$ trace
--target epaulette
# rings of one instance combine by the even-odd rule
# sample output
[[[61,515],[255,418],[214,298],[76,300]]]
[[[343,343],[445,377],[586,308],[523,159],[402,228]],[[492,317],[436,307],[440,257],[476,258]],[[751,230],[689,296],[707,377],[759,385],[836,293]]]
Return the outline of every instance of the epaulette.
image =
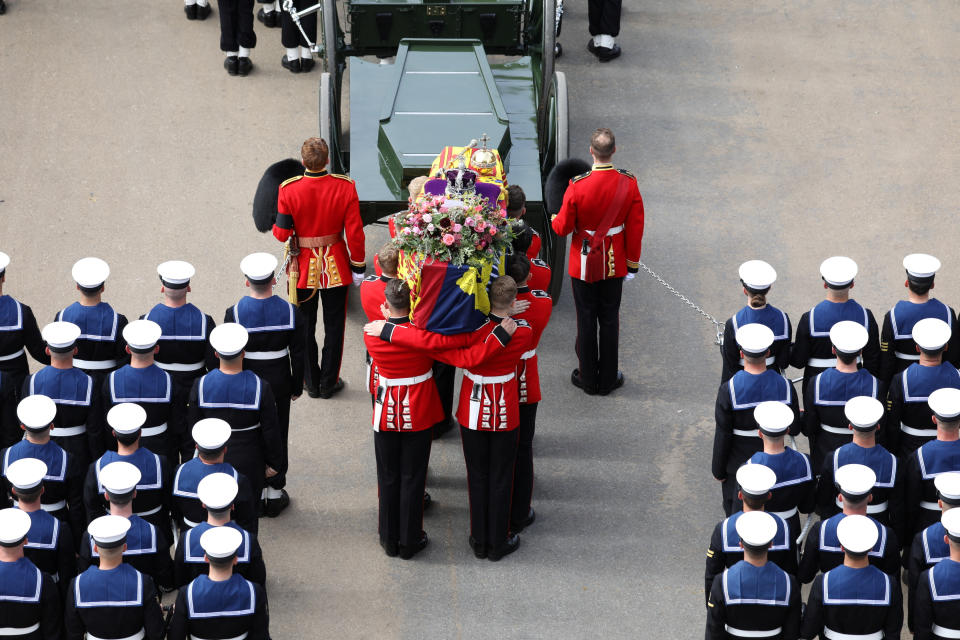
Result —
[[[299,175],[290,178],[282,182],[280,186],[281,188],[289,184],[299,180],[303,178],[303,175]]]
[[[574,183],[587,177],[592,173],[589,170],[588,172],[578,175],[572,178],[570,181]]]
[[[629,171],[624,169],[618,168],[617,167],[617,172],[628,177],[636,179],[636,176]]]
[[[374,274],[371,275],[366,277],[364,281],[371,282],[378,280],[381,277]]]
[[[341,174],[330,173],[329,176],[333,177],[353,183],[354,182],[349,176]]]
[[[534,289],[530,292],[532,296],[539,298],[544,298],[549,299],[550,295],[546,291],[538,289]]]
[[[530,262],[538,266],[544,267],[548,267],[547,263],[541,259],[539,258],[535,258],[530,261]]]
[[[529,327],[531,326],[526,320],[522,319],[515,319],[515,321],[517,325],[517,327]]]

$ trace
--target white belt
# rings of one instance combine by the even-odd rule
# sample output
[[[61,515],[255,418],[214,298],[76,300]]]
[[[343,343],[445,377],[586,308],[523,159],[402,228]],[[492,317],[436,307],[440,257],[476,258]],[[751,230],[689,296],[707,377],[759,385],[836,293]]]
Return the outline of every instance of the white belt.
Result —
[[[38,630],[40,626],[39,622],[29,627],[18,628],[16,627],[0,627],[0,636],[17,636],[30,634]]]
[[[14,359],[24,354],[24,349],[22,348],[17,351],[13,353],[0,356],[0,361],[6,361]],[[1,632],[0,635],[4,635]],[[23,632],[26,633],[28,632]]]
[[[823,635],[829,640],[882,640],[884,637],[884,631],[878,631],[866,634],[850,634],[838,632],[826,627],[824,627]]]
[[[469,371],[464,371],[464,375],[469,379],[476,384],[501,384],[507,382],[515,377],[515,373],[511,373],[498,376],[481,376],[474,374]]]
[[[186,526],[187,525],[189,528],[193,528],[199,525],[201,523],[195,522],[185,517],[181,518]]]
[[[80,435],[86,433],[86,425],[76,425],[78,426],[62,427],[52,427],[49,433],[51,437],[66,437]]]
[[[163,506],[159,505],[154,508],[143,512],[136,512],[135,516],[136,515],[142,517],[152,515],[158,513]]]
[[[507,382],[515,377],[515,372],[499,376],[479,376],[468,371],[466,369],[463,374],[474,383],[470,396],[469,424],[467,425],[469,429],[476,430],[478,423],[483,390],[483,385],[488,384],[501,384]]]
[[[74,366],[81,369],[100,370],[110,369],[116,367],[118,363],[115,359],[107,360],[85,360],[74,357],[73,362]]]
[[[234,428],[233,427],[232,432],[236,433],[237,432],[251,431],[256,429],[260,427],[260,423],[257,423],[253,425],[248,427],[240,428]]]
[[[624,230],[624,225],[621,224],[615,227],[610,228],[605,235],[610,236],[616,235]],[[591,236],[595,235],[596,231],[594,230],[584,230],[585,233]]]
[[[835,357],[833,358],[810,358],[808,361],[807,366],[821,368],[834,368],[837,361]]]
[[[378,375],[378,383],[374,398],[374,415],[373,430],[379,431],[381,421],[385,391],[388,387],[410,386],[425,382],[433,377],[433,371],[429,369],[426,373],[413,377],[399,378],[389,379]]]
[[[525,360],[533,358],[536,354],[536,349],[534,349],[523,353],[520,357],[520,359]]]
[[[141,437],[149,437],[159,435],[166,432],[168,426],[166,422],[159,425],[154,426],[150,427],[145,427],[141,428],[140,433]]]
[[[770,630],[745,630],[736,628],[729,625],[725,624],[725,629],[727,633],[738,637],[755,638],[773,637],[781,633],[782,627]]]
[[[934,511],[941,511],[940,505],[936,502],[924,501],[920,501],[919,505],[923,508]]]
[[[287,347],[281,350],[271,351],[251,351],[245,352],[244,357],[245,359],[256,360],[272,360],[281,358],[287,356],[289,352]]]
[[[931,629],[934,635],[940,636],[946,638],[956,639],[960,639],[960,630],[956,629],[943,627],[937,624],[933,624]]]
[[[203,368],[206,365],[204,361],[186,364],[180,363],[164,363],[155,361],[155,364],[162,369],[168,371],[184,372],[195,371]]]
[[[733,429],[733,434],[737,436],[750,437],[759,437],[758,430]]]
[[[770,356],[765,359],[765,361],[767,366],[773,365],[775,361],[775,357],[771,356]],[[745,362],[743,358],[740,358],[739,361],[740,366],[744,366]]]
[[[145,637],[145,633],[143,628],[136,633],[126,637],[118,639],[110,639],[113,640],[141,640]],[[108,640],[93,635],[88,632],[86,635],[86,640]]]
[[[935,438],[937,432],[936,428],[928,429],[920,429],[908,426],[901,421],[900,426],[901,431],[910,435],[921,437],[926,437]]]
[[[61,500],[54,503],[48,503],[50,504],[42,503],[41,506],[41,510],[49,512],[54,512],[58,511],[67,507],[66,500]]]
[[[896,358],[904,360],[915,361],[919,361],[919,354],[909,354],[897,351],[895,351]]]
[[[821,430],[828,432],[841,435],[847,435],[852,437],[852,433],[849,428],[840,428],[831,426],[824,423],[820,423]]]
[[[794,507],[785,511],[773,511],[769,512],[773,515],[777,515],[785,520],[792,517],[798,513],[798,507]]]
[[[888,507],[888,501],[883,501],[885,502],[874,504],[867,504],[867,513],[870,514],[882,513],[886,511]],[[837,507],[842,509],[842,504],[839,498],[834,500]],[[940,507],[936,507],[938,511]]]
[[[232,638],[226,639],[224,640],[244,640],[248,635],[247,631],[241,634]],[[206,639],[190,634],[190,640],[206,640]]]

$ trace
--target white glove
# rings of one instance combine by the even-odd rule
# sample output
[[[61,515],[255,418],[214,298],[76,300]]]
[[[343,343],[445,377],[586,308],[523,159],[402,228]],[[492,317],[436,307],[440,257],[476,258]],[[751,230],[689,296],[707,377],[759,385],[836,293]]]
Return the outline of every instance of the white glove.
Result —
[[[360,273],[352,272],[352,280],[354,286],[359,287],[365,278],[365,273]]]
[[[625,277],[625,281],[629,281],[634,279],[636,275],[635,273],[628,272]]]

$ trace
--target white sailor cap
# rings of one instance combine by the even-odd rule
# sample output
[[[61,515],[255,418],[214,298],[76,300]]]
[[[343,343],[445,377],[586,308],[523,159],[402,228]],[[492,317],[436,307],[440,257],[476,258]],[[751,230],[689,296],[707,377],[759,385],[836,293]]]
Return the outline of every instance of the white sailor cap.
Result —
[[[873,549],[879,537],[877,526],[869,517],[862,515],[846,515],[837,526],[837,536],[841,545],[846,551],[857,554],[865,553]]]
[[[756,405],[753,414],[755,420],[763,433],[776,437],[784,435],[789,427],[794,421],[795,417],[793,412],[787,404],[777,401],[763,401]]]
[[[243,542],[242,534],[235,528],[227,526],[218,526],[207,530],[200,536],[200,543],[206,555],[210,558],[229,558],[236,554],[237,550]]]
[[[56,405],[52,399],[44,395],[34,395],[23,398],[17,406],[17,415],[20,422],[26,429],[33,431],[42,431],[51,426],[56,415],[57,411]]]
[[[263,282],[273,278],[278,265],[278,259],[273,254],[262,252],[258,252],[246,256],[241,262],[240,267],[245,276],[252,282]]]
[[[130,349],[134,351],[148,351],[153,349],[160,338],[162,333],[160,325],[150,320],[143,319],[130,322],[123,330],[122,334]]]
[[[947,387],[931,391],[927,401],[930,408],[940,421],[955,421],[960,415],[960,390]]]
[[[942,513],[941,518],[941,523],[946,530],[949,537],[956,542],[960,542],[960,509],[953,508]]]
[[[913,326],[912,333],[913,340],[920,348],[926,351],[937,351],[944,347],[949,341],[951,337],[951,328],[946,322],[937,318],[925,318],[920,320]]]
[[[57,321],[48,324],[43,328],[41,334],[44,341],[52,351],[64,351],[72,349],[76,341],[81,334],[81,329],[76,325],[69,322]]]
[[[847,401],[844,407],[844,413],[849,423],[855,429],[863,431],[872,431],[882,418],[884,413],[884,407],[882,402],[870,396],[855,396]]]
[[[133,492],[141,479],[142,475],[139,469],[134,465],[130,463],[121,461],[117,461],[106,465],[100,470],[99,479],[100,483],[106,492],[113,496],[122,496]]]
[[[857,322],[851,321],[841,321],[834,324],[829,331],[830,340],[836,351],[846,354],[851,354],[860,352],[868,342],[868,333],[867,329]]]
[[[163,285],[168,288],[177,289],[185,288],[195,274],[195,267],[188,262],[177,260],[162,262],[156,269]]]
[[[843,495],[857,502],[871,492],[876,482],[876,474],[871,468],[860,464],[848,464],[836,469],[834,480]]]
[[[135,403],[125,402],[113,406],[107,413],[107,421],[110,427],[119,435],[126,435],[135,433],[141,429],[147,418],[146,409]]]
[[[214,510],[221,510],[230,506],[234,501],[238,492],[238,483],[231,475],[217,472],[207,475],[200,481],[197,487],[197,494],[200,501],[206,508]]]
[[[760,260],[750,260],[740,265],[739,270],[739,276],[741,281],[746,288],[759,291],[766,290],[776,281],[777,275],[775,269],[767,262]]]
[[[766,547],[776,535],[777,525],[773,516],[763,511],[751,511],[741,514],[737,519],[735,525],[736,532],[744,544],[753,547]]]
[[[246,346],[248,339],[248,332],[243,326],[237,323],[225,323],[215,327],[211,332],[209,340],[212,347],[219,355],[226,357],[231,357],[240,353]]]
[[[761,355],[769,349],[774,340],[774,334],[772,330],[765,325],[758,323],[751,323],[742,326],[736,330],[735,338],[742,351],[746,354],[752,354]]]
[[[960,472],[954,471],[938,474],[934,479],[934,484],[940,499],[953,506],[960,506]]]
[[[231,432],[231,427],[226,421],[216,418],[204,418],[195,423],[192,429],[191,434],[195,442],[200,449],[208,451],[213,451],[218,450],[224,446],[230,438]]]
[[[776,476],[774,471],[765,465],[759,464],[745,464],[738,468],[736,475],[736,479],[742,493],[746,495],[757,497],[762,497],[767,495],[776,483]]]
[[[40,485],[47,473],[48,469],[47,465],[43,461],[36,458],[22,458],[9,464],[6,470],[6,478],[15,489],[23,491],[28,491]]]
[[[10,258],[5,252],[0,252],[0,275],[2,275],[10,262]]]
[[[103,284],[110,274],[110,270],[108,265],[104,260],[93,257],[88,257],[77,261],[72,268],[72,276],[75,282],[81,287],[88,289],[94,289],[98,288]]]
[[[116,515],[106,515],[97,518],[90,522],[87,529],[89,535],[94,541],[97,546],[101,548],[113,548],[122,545],[125,541],[127,533],[131,526],[130,522],[127,518]]]
[[[25,512],[15,508],[7,508],[0,510],[0,545],[7,546],[13,546],[19,544],[26,536],[31,526],[31,517]]]
[[[907,273],[909,279],[914,280],[932,280],[936,273],[941,268],[941,261],[935,257],[927,254],[916,253],[907,255],[903,260],[903,266]]]
[[[823,261],[820,266],[820,272],[823,279],[828,285],[835,287],[846,287],[853,281],[857,274],[858,270],[857,263],[848,257],[842,256],[834,256]]]

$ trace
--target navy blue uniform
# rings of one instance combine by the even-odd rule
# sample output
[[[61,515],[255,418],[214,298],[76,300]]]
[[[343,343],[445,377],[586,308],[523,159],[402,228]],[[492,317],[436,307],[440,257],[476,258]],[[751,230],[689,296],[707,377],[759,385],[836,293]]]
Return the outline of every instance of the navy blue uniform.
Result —
[[[161,336],[157,344],[159,349],[155,356],[155,363],[170,374],[176,384],[182,387],[188,392],[194,380],[209,370],[217,368],[217,362],[209,343],[209,336],[215,326],[212,317],[204,313],[192,304],[187,303],[179,307],[169,307],[163,304],[158,304],[140,318],[157,323],[161,329]]]
[[[138,369],[128,365],[110,373],[103,385],[102,392],[105,411],[120,403],[136,403],[145,410],[147,417],[141,431],[140,446],[174,461],[182,444],[188,438],[185,420],[186,416],[181,409],[186,406],[181,389],[174,385],[170,375],[155,364]],[[116,441],[112,440],[111,448],[116,449]],[[177,406],[181,407],[180,413],[174,410]]]
[[[801,628],[801,637],[808,639],[824,637],[827,629],[838,634],[862,635],[884,633],[883,638],[899,639],[903,621],[903,609],[900,582],[872,565],[856,569],[842,565],[816,577],[811,589]]]
[[[836,471],[841,467],[850,464],[859,464],[869,467],[876,475],[876,483],[871,491],[872,499],[867,508],[868,515],[893,528],[899,542],[904,544],[902,492],[895,490],[902,481],[904,467],[895,456],[881,446],[863,447],[852,442],[835,450],[823,463],[817,488],[817,512],[823,520],[841,512],[842,506],[838,498],[839,490],[835,482]]]
[[[199,458],[194,458],[183,464],[177,469],[172,486],[172,503],[174,520],[182,530],[196,526],[207,519],[206,511],[202,506],[197,494],[197,488],[201,480],[208,475],[219,472],[230,475],[238,482],[238,493],[234,503],[235,507],[233,517],[242,528],[255,533],[258,531],[258,520],[256,514],[256,503],[259,499],[259,493],[254,496],[248,479],[227,463],[207,464]]]
[[[31,519],[31,526],[27,535],[27,542],[24,549],[24,555],[34,563],[40,570],[49,575],[57,586],[62,601],[70,582],[77,572],[75,550],[72,533],[68,524],[40,509],[28,513]]]
[[[266,597],[262,587],[234,573],[229,580],[217,582],[204,575],[197,578],[179,592],[168,634],[168,640],[186,640],[190,638],[201,638],[215,640],[243,637],[247,640],[267,640],[269,636],[268,629],[269,624]]]
[[[141,478],[136,487],[136,495],[133,500],[133,512],[159,528],[169,537],[172,532],[170,528],[170,495],[172,480],[172,471],[167,459],[140,446],[132,455],[121,455],[115,451],[108,451],[88,468],[84,484],[83,499],[88,523],[96,518],[109,513],[108,505],[104,494],[105,490],[100,481],[100,471],[106,466],[114,462],[127,462],[137,467],[141,474]]]
[[[176,588],[183,588],[196,578],[208,574],[208,567],[200,541],[202,534],[214,526],[205,521],[190,529],[186,530],[180,538],[174,554],[174,579]],[[237,563],[234,567],[234,571],[248,580],[265,588],[266,571],[261,548],[256,537],[232,521],[224,525],[235,529],[241,533],[243,541],[236,554]]]
[[[56,314],[55,320],[69,322],[78,326],[82,330],[76,344],[78,351],[74,359],[74,365],[94,377],[97,386],[106,374],[124,364],[128,358],[122,333],[127,323],[126,317],[118,313],[106,302],[101,302],[94,306],[85,306],[75,301],[69,306]]]
[[[907,459],[903,487],[905,515],[905,532],[910,540],[914,535],[928,526],[940,521],[941,513],[938,503],[938,495],[934,482],[936,476],[942,473],[960,470],[960,441],[947,441],[933,440],[920,447]]]
[[[915,640],[926,640],[955,638],[960,636],[960,562],[946,558],[921,576],[917,586],[915,617]]]
[[[881,400],[878,380],[865,369],[859,369],[853,373],[843,373],[832,367],[818,374],[805,390],[803,432],[810,442],[811,460],[814,470],[820,470],[825,459],[837,448],[851,442],[853,433],[850,429],[844,410],[846,402],[855,396],[867,396]]]
[[[65,616],[66,636],[68,640],[83,640],[85,634],[102,638],[125,638],[143,632],[148,640],[160,640],[164,634],[164,623],[155,585],[150,577],[142,574],[129,564],[123,563],[111,570],[102,570],[95,566],[90,567],[74,579],[68,592]]]
[[[922,366],[918,363],[913,363],[906,369],[895,376],[888,390],[886,428],[880,433],[886,448],[903,459],[924,443],[936,438],[936,426],[931,420],[933,413],[927,402],[930,394],[937,389],[946,388],[960,389],[960,373],[951,363],[945,363],[935,366]]]
[[[953,332],[957,324],[957,316],[954,310],[935,298],[931,298],[924,303],[915,303],[905,300],[899,301],[884,317],[880,338],[881,363],[878,377],[885,385],[889,385],[894,375],[907,368],[910,364],[919,360],[919,354],[912,336],[912,331],[915,324],[922,319],[933,318],[945,321]],[[960,365],[960,344],[952,339],[948,345],[944,360],[956,366]]]
[[[123,561],[129,564],[143,574],[152,578],[154,584],[166,589],[173,589],[173,565],[170,555],[170,540],[162,530],[139,516],[134,515],[129,518],[131,526],[127,533],[126,540],[127,547],[123,552]],[[85,531],[79,547],[78,567],[81,572],[91,566],[99,564],[99,554],[94,548],[94,542]]]
[[[45,352],[45,345],[31,308],[8,295],[0,295],[0,374],[8,378],[14,395],[13,403],[19,402],[23,382],[28,374],[27,351],[36,361],[48,365],[50,361]],[[12,434],[5,433],[0,439],[0,446],[7,446],[12,442],[5,437]],[[18,439],[17,434],[13,433],[14,439]]]
[[[774,471],[776,482],[771,489],[771,496],[764,506],[766,511],[778,515],[787,521],[792,536],[797,537],[800,532],[800,513],[811,513],[815,506],[815,496],[816,480],[813,474],[809,457],[805,454],[788,447],[783,452],[776,454],[769,454],[761,451],[754,454],[747,463],[764,465]]]
[[[708,602],[708,613],[705,636],[706,640],[725,640],[742,637],[760,637],[793,640],[798,639],[801,616],[801,600],[799,586],[796,579],[771,562],[758,567],[742,560],[726,570],[713,581]]]
[[[42,572],[28,559],[24,557],[14,562],[0,562],[0,622],[5,627],[19,632],[7,634],[20,640],[59,640],[63,637],[62,610],[56,588],[49,575]]]
[[[11,374],[0,372],[0,447],[9,446],[23,437],[23,432],[20,427],[16,414],[17,397],[21,390],[16,386],[14,378]]]
[[[766,360],[767,367],[781,373],[790,365],[792,326],[786,313],[769,304],[762,308],[756,309],[746,305],[725,322],[724,339],[721,349],[723,365],[721,383],[726,381],[735,373],[743,368],[743,362],[736,339],[736,331],[744,325],[756,323],[764,325],[771,329],[774,335],[774,341],[770,348],[770,353]]]
[[[844,554],[837,536],[837,528],[841,520],[846,517],[842,512],[824,520],[819,521],[811,530],[807,538],[800,562],[798,578],[804,584],[812,581],[818,572],[824,573],[842,564],[844,560]],[[871,518],[879,533],[878,539],[872,550],[868,552],[869,562],[890,576],[897,578],[900,567],[899,545],[895,535],[890,528]]]
[[[936,522],[917,534],[914,538],[906,562],[907,574],[908,602],[908,626],[911,631],[917,631],[915,620],[916,591],[922,574],[945,559],[950,558],[949,544],[945,542],[946,530],[941,522]]]

